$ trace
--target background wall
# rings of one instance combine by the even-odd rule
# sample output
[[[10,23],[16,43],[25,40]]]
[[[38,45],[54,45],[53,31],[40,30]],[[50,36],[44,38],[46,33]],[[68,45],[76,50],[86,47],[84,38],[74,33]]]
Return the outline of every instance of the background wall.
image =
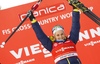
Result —
[[[28,18],[22,25],[19,29],[10,39],[7,43],[6,42],[5,48],[1,49],[0,47],[0,63],[3,64],[33,64],[31,63],[38,64],[55,64],[53,61],[52,54],[45,49],[41,44],[36,37],[36,36],[33,29],[32,30],[31,24]],[[72,14],[71,16],[72,11],[72,7],[70,6],[66,0],[47,0],[43,0],[38,9],[37,10],[33,12],[36,17],[36,19],[39,23],[41,27],[46,34],[46,35],[51,36],[52,36],[52,31],[51,31],[53,26],[57,25],[61,25],[63,26],[67,36],[68,35],[69,35],[71,27],[72,19]],[[81,28],[80,32],[79,41],[76,46],[79,57],[82,62],[82,64],[100,64],[99,60],[100,56],[100,50],[99,52],[100,46],[100,26],[98,25],[85,15],[82,12],[80,15],[80,20]],[[9,36],[20,23],[21,21],[25,16],[25,15],[29,9],[30,11],[31,6],[35,4],[37,2],[33,2],[29,3],[13,7],[6,9],[0,10],[0,44],[8,38]],[[86,6],[92,10],[96,15],[100,17],[100,12],[99,6],[100,6],[99,2],[100,2],[99,0],[79,0]],[[47,10],[52,7],[54,7],[55,8],[51,10],[53,11],[56,10],[56,12],[51,13],[51,12]],[[60,5],[64,6],[61,9],[63,10],[59,10]],[[45,10],[45,12],[43,11],[39,13],[40,10]]]

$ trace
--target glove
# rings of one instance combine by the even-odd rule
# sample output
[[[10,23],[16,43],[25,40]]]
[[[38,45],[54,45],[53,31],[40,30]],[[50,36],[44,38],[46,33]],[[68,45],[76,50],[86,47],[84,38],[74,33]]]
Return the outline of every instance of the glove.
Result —
[[[29,18],[31,22],[31,23],[35,23],[36,21],[32,11],[28,11],[29,15],[30,14]]]
[[[74,11],[78,12],[78,9],[74,6],[72,4],[72,3],[76,4],[80,3],[79,0],[68,0],[70,6],[71,5],[73,8],[73,12]]]
[[[78,9],[76,7],[71,4],[74,3],[78,3],[78,0],[68,0],[69,4],[70,5],[74,8],[72,9]]]

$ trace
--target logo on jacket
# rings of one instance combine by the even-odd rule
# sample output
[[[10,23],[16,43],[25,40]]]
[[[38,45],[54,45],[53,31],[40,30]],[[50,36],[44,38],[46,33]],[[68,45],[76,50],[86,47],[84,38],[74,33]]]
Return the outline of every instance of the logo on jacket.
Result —
[[[55,43],[54,45],[56,48],[57,44],[57,43]]]

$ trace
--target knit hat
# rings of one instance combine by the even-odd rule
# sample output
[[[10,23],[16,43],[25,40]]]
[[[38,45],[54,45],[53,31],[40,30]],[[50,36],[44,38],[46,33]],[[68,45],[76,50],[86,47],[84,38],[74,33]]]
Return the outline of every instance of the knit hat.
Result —
[[[60,30],[63,30],[64,32],[64,28],[60,25],[55,25],[57,26],[54,26],[52,30],[54,36],[55,32],[56,32]]]

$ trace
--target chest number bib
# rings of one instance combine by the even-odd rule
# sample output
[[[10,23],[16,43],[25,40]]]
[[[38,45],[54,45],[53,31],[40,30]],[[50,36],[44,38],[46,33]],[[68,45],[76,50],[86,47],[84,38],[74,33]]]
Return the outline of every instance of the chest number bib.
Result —
[[[65,58],[76,56],[78,56],[76,52],[76,48],[75,45],[71,40],[67,39],[68,40],[64,43],[60,43],[54,42],[53,45],[52,55],[53,55],[55,63],[56,63],[61,60]]]

